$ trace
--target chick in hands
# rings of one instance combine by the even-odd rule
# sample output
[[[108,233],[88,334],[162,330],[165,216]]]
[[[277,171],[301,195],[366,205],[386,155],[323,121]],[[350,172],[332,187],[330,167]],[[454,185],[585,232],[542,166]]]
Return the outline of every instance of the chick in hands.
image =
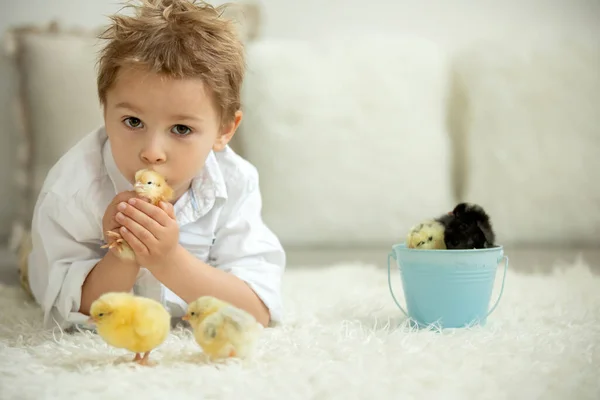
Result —
[[[136,172],[135,177],[134,192],[141,198],[156,206],[162,201],[168,202],[172,200],[174,193],[173,189],[168,185],[165,178],[153,170],[143,169]],[[113,231],[107,231],[106,236],[112,239],[111,243],[102,246],[102,248],[111,248],[116,247],[120,258],[131,260],[135,260],[135,254],[129,245],[125,242],[120,233]]]
[[[110,292],[99,297],[91,306],[89,323],[95,324],[99,335],[108,344],[114,347],[126,349],[136,354],[133,361],[143,365],[150,365],[149,358],[149,353],[163,343],[168,336],[171,328],[171,317],[167,310],[159,303],[152,299],[123,292]]]
[[[408,234],[406,243],[408,248],[421,249],[446,249],[444,237],[444,232],[445,228],[443,224],[435,220],[428,220],[413,227]]]
[[[183,319],[189,322],[193,330],[195,339],[208,357],[212,360],[222,359],[231,357],[244,358],[249,356],[254,349],[262,327],[251,314],[226,302],[211,296],[203,296],[189,304],[187,312]]]

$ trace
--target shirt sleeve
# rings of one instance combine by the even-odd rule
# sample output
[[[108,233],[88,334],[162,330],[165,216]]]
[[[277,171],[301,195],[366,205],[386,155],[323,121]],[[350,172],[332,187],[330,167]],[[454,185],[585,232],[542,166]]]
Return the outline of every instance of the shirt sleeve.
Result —
[[[283,248],[275,234],[267,227],[261,216],[262,200],[258,183],[258,176],[255,172],[241,184],[228,191],[228,205],[223,212],[222,221],[217,230],[214,244],[211,250],[210,259],[216,267],[231,273],[245,281],[263,302],[270,312],[271,323],[275,324],[281,322],[283,311],[281,292],[282,277],[286,262],[286,256]]]
[[[78,311],[81,303],[82,286],[88,274],[101,259],[105,253],[101,247],[101,236],[91,214],[80,206],[77,201],[68,201],[51,193],[41,195],[35,208],[32,224],[32,251],[29,257],[29,279],[32,292],[36,300],[42,307],[44,314],[44,322],[47,327],[56,324],[62,327],[85,322],[88,317]]]

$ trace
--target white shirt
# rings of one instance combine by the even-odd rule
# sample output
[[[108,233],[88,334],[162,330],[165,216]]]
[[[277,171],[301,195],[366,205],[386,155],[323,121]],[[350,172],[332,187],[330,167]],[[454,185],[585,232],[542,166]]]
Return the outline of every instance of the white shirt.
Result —
[[[43,307],[45,324],[49,326],[57,323],[61,326],[84,323],[87,317],[79,312],[83,284],[87,275],[106,253],[103,244],[102,220],[105,210],[116,194],[133,188],[116,167],[104,126],[85,137],[64,155],[49,171],[36,203],[32,224],[33,249],[29,257],[29,281],[35,299]],[[215,267],[231,273],[248,283],[269,309],[272,322],[280,322],[282,314],[281,282],[286,260],[284,251],[278,239],[264,224],[261,217],[262,204],[257,169],[228,147],[223,152],[210,152],[203,168],[194,179],[190,189],[175,203],[174,208],[180,231],[179,241],[182,246],[201,260]],[[174,317],[183,316],[188,304],[159,282],[147,269],[141,268],[133,290],[137,294],[153,298],[163,303]]]

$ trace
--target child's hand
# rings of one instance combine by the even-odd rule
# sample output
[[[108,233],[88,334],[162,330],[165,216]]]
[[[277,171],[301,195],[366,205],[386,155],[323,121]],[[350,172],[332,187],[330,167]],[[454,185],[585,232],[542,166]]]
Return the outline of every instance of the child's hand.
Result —
[[[140,265],[149,269],[162,267],[168,264],[178,246],[179,236],[179,227],[175,218],[173,206],[169,203],[161,202],[159,208],[143,200],[131,198],[127,204],[123,203],[118,206],[117,222],[123,225],[120,231],[123,238],[133,250]]]
[[[122,202],[127,202],[131,198],[137,197],[135,191],[125,191],[116,195],[107,207],[104,214],[102,221],[102,226],[105,242],[110,243],[114,239],[107,237],[106,232],[108,231],[112,231],[120,227],[122,224],[115,219],[116,215],[118,211],[117,206]]]

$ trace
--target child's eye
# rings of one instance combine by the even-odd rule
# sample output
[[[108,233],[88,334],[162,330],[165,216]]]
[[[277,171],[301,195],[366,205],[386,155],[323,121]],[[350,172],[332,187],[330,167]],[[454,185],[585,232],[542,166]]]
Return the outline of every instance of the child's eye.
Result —
[[[125,118],[123,122],[124,122],[126,126],[133,129],[137,129],[143,126],[143,125],[140,119],[133,117],[127,117],[129,118]]]
[[[192,132],[190,128],[184,125],[175,125],[171,131],[173,133],[177,135],[184,135],[184,136],[189,134]]]

